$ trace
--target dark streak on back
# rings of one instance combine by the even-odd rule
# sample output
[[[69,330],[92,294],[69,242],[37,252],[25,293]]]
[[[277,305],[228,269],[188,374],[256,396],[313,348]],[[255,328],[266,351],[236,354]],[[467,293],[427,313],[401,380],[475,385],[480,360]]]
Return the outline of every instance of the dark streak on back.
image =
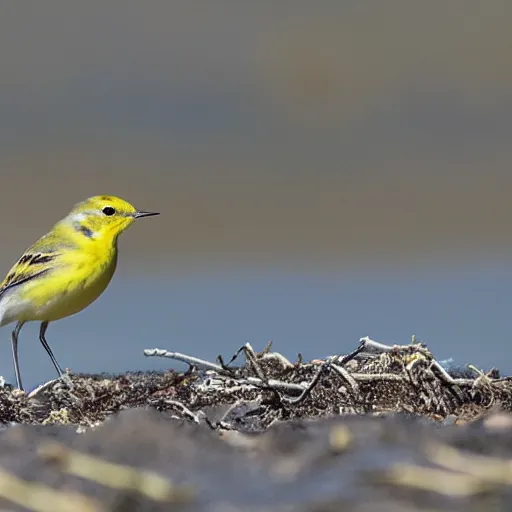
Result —
[[[55,259],[56,255],[48,254],[40,254],[36,253],[34,254],[26,254],[21,257],[19,261],[20,264],[34,265],[47,263]]]

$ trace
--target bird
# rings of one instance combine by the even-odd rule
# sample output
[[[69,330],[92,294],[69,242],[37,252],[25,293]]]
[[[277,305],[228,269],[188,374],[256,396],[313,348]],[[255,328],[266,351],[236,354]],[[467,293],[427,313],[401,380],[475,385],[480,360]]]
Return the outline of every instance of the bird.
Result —
[[[0,327],[17,321],[11,336],[12,351],[17,387],[23,390],[18,357],[18,339],[21,329],[26,322],[40,321],[39,339],[60,377],[65,376],[46,339],[46,333],[49,323],[78,313],[95,301],[106,289],[116,269],[118,253],[118,236],[140,218],[159,215],[159,213],[139,210],[123,199],[110,195],[98,195],[87,199],[75,205],[68,215],[54,225],[52,229],[27,249],[12,267],[0,285]]]

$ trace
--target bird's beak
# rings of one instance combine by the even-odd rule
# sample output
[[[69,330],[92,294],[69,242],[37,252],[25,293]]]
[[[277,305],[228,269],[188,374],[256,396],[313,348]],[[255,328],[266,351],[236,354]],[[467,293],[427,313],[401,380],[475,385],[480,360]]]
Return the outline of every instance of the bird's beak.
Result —
[[[139,218],[153,216],[160,215],[158,214],[160,213],[156,212],[137,211],[136,211],[134,215],[135,218]]]

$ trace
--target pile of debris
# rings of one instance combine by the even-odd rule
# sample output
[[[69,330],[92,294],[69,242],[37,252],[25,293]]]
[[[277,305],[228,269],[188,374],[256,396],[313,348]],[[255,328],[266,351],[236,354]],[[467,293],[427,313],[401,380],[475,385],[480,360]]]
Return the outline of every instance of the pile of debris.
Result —
[[[512,380],[493,370],[485,374],[474,368],[447,370],[422,343],[389,347],[365,337],[352,353],[320,360],[291,362],[268,346],[259,353],[246,343],[227,364],[220,356],[215,363],[160,349],[147,349],[144,355],[166,357],[188,363],[189,370],[116,375],[72,375],[47,383],[28,394],[6,387],[0,388],[0,420],[5,428],[0,434],[0,506],[42,511],[169,510],[172,503],[173,510],[299,510],[310,511],[355,510],[419,510],[427,506],[437,510],[502,510],[495,505],[510,501],[512,487],[512,414]],[[243,354],[244,364],[235,364]]]
[[[265,431],[273,422],[297,419],[309,419],[346,414],[360,414],[405,413],[438,421],[471,421],[498,405],[503,410],[512,411],[512,381],[509,377],[501,378],[495,369],[485,374],[472,367],[448,372],[423,344],[388,346],[363,337],[358,348],[349,354],[320,360],[291,362],[277,352],[271,352],[271,343],[261,352],[255,352],[249,344],[244,345],[227,364],[220,358],[214,363],[178,353],[159,349],[144,350],[145,355],[171,358],[188,363],[189,369],[184,374],[175,371],[125,374],[115,376],[99,375],[70,375],[67,380],[54,380],[39,387],[27,395],[6,386],[0,390],[0,420],[3,424],[18,423],[46,424],[54,422],[79,425],[85,427],[97,425],[114,413],[127,408],[149,406],[161,411],[169,411],[198,423],[204,421],[214,429],[233,429],[241,431]],[[238,366],[233,365],[243,353],[246,363]]]

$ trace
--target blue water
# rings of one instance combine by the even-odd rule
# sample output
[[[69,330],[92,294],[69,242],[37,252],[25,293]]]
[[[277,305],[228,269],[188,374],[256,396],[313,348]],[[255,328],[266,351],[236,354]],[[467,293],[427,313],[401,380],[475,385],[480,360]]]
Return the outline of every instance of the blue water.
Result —
[[[470,362],[484,369],[496,366],[506,373],[512,373],[512,353],[510,349],[510,288],[512,269],[496,265],[416,270],[402,269],[393,272],[361,271],[319,275],[279,271],[196,273],[182,276],[133,278],[126,269],[120,271],[102,297],[82,313],[50,325],[47,337],[61,365],[75,372],[120,372],[126,370],[162,369],[170,366],[185,369],[184,365],[168,360],[143,357],[143,349],[157,347],[178,351],[212,360],[220,353],[229,358],[244,342],[249,342],[257,349],[263,348],[269,339],[274,340],[274,348],[293,360],[300,351],[306,359],[346,352],[354,348],[361,337],[367,335],[385,343],[408,343],[412,335],[427,343],[438,359],[452,358],[461,365]],[[54,370],[37,338],[37,325],[29,324],[23,329],[20,339],[20,354],[23,378],[27,388],[54,377]],[[4,342],[0,344],[0,372],[7,380],[14,382],[10,348],[10,325],[0,331]]]

